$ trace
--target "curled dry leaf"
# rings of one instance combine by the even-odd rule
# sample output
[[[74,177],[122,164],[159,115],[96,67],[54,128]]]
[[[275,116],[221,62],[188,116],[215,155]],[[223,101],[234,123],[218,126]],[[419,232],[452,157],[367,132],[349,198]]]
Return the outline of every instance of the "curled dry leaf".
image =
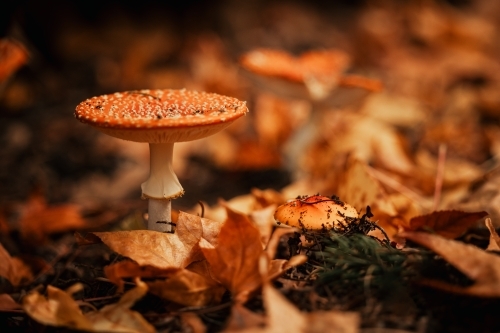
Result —
[[[267,279],[272,280],[282,275],[286,271],[294,267],[299,266],[307,262],[308,258],[306,255],[299,254],[290,258],[289,260],[279,259],[275,259],[270,261],[269,266],[267,273]]]
[[[37,191],[32,194],[29,199],[21,214],[19,222],[19,227],[23,237],[31,239],[43,240],[48,235],[52,233],[64,232],[70,230],[88,228],[87,222],[82,218],[79,206],[71,204],[67,204],[54,206],[48,206],[42,194]]]
[[[486,226],[488,229],[490,233],[490,237],[489,246],[488,244],[487,250],[493,251],[500,251],[500,237],[496,231],[494,227],[490,218],[486,218],[485,221]]]
[[[273,226],[275,225],[275,221],[273,217],[274,213],[276,209],[276,205],[272,205],[265,208],[259,210],[255,210],[249,214],[249,218],[255,225],[258,229],[260,233],[262,246],[265,247],[268,243],[270,238],[273,231]]]
[[[21,309],[21,306],[8,294],[0,294],[0,311],[6,311],[17,310]]]
[[[34,277],[31,269],[20,259],[15,257],[11,257],[4,247],[0,243],[0,276],[5,277],[13,286],[17,286],[29,283],[33,281]]]
[[[261,283],[261,279],[258,268],[259,258],[263,251],[260,239],[260,234],[258,230],[246,216],[226,207],[227,219],[222,227],[218,239],[218,243],[216,247],[203,239],[200,242],[200,246],[205,257],[210,266],[212,276],[231,292],[234,296],[236,300],[244,302],[247,298],[249,293],[256,289]]]
[[[139,265],[136,261],[125,260],[105,267],[104,272],[107,278],[118,286],[118,292],[123,292],[124,282],[123,284],[123,279],[128,278],[156,278],[169,277],[173,275],[178,272],[181,268],[160,268],[148,265],[144,266]]]
[[[262,314],[258,314],[251,311],[242,304],[236,302],[231,309],[231,314],[224,332],[251,332],[255,330],[258,331],[264,328],[266,322],[265,318]]]
[[[162,233],[154,231],[145,230],[110,232],[95,232],[93,234],[114,251],[124,256],[132,259],[142,266],[150,265],[159,268],[183,268],[193,261],[199,249],[197,245],[203,235],[201,217],[181,212],[177,222],[176,232],[173,234]]]
[[[188,312],[184,312],[186,313],[181,313],[180,316],[183,326],[186,330],[186,331],[194,333],[205,333],[206,329],[205,325],[201,319],[196,314]]]
[[[182,269],[177,272],[167,279],[147,282],[150,292],[162,298],[187,306],[203,306],[220,302],[222,296],[226,289],[209,277],[208,278],[199,274],[186,269]]]
[[[347,165],[346,168],[340,177],[340,181],[337,189],[337,193],[340,197],[359,211],[364,210],[366,206],[370,206],[372,212],[379,225],[385,230],[389,237],[393,237],[397,233],[398,225],[401,223],[399,215],[393,204],[388,197],[384,189],[378,181],[368,172],[368,167],[364,162],[356,160],[350,160]]]
[[[118,286],[118,292],[123,291],[124,284],[123,279],[128,278],[154,278],[155,280],[146,282],[151,293],[163,298],[167,299],[186,306],[201,306],[219,302],[225,289],[216,282],[211,276],[206,265],[206,261],[200,261],[192,263],[187,269],[179,268],[159,268],[152,266],[142,266],[133,261],[126,260],[115,264],[105,267],[104,271],[108,279]]]
[[[424,230],[428,229],[433,231],[433,232],[446,238],[453,239],[462,235],[471,227],[477,224],[478,220],[488,215],[488,213],[483,211],[481,212],[466,212],[454,210],[450,210],[448,211],[438,211],[425,215],[412,218],[409,222],[409,226],[402,226],[407,230],[411,231]]]
[[[133,332],[144,333],[155,332],[155,328],[151,325],[137,312],[130,310],[133,304],[147,293],[147,285],[137,279],[137,286],[124,294],[117,303],[105,306],[100,310],[83,314],[75,300],[72,298],[71,294],[81,289],[82,285],[76,285],[72,287],[66,292],[49,285],[47,288],[47,298],[37,292],[31,293],[24,297],[23,302],[23,308],[30,317],[39,322],[45,325],[54,326],[62,326],[78,330],[82,330],[92,332]]]
[[[14,42],[7,39],[0,39],[0,83],[4,81],[13,73],[19,68],[27,62],[28,58],[28,53],[24,47],[18,42]]]
[[[400,236],[422,245],[430,249],[442,257],[465,275],[474,281],[474,285],[467,287],[462,287],[435,280],[425,280],[421,282],[424,284],[433,287],[456,293],[485,297],[500,297],[500,257],[494,254],[485,251],[472,245],[467,244],[457,241],[444,238],[440,236],[421,232],[402,232]]]

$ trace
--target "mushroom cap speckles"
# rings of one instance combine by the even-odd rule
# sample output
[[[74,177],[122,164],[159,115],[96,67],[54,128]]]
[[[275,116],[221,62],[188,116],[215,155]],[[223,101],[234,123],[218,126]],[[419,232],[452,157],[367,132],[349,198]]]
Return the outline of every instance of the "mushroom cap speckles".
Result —
[[[234,98],[211,93],[183,90],[155,89],[123,92],[89,98],[78,105],[75,111],[75,117],[82,122],[96,127],[107,134],[128,140],[143,142],[153,142],[157,143],[195,140],[212,134],[224,128],[248,111],[246,103]]]
[[[292,200],[278,207],[273,217],[279,222],[286,225],[299,228],[304,230],[317,230],[328,229],[339,230],[343,229],[351,223],[359,223],[359,216],[356,210],[351,206],[337,199],[333,199],[328,197],[317,195]]]

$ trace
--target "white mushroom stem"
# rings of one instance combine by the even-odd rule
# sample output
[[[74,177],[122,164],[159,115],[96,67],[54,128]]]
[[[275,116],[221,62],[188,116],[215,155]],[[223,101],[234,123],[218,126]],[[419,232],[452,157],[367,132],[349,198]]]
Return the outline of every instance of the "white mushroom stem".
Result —
[[[149,198],[148,216],[148,229],[163,232],[171,232],[171,200],[182,195],[184,191],[178,179],[173,170],[172,164],[173,150],[174,143],[150,143],[150,174],[148,180],[141,185],[142,191],[142,198]]]
[[[172,232],[171,215],[171,200],[167,199],[158,199],[148,198],[148,230],[152,230],[162,232]]]

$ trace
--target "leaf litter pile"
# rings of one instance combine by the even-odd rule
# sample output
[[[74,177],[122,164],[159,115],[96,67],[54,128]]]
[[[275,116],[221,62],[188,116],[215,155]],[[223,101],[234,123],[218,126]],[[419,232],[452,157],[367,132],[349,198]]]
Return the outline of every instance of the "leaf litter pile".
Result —
[[[0,326],[2,331],[28,332],[500,332],[500,235],[500,160],[500,49],[498,43],[500,3],[493,1],[340,2],[328,5],[312,2],[191,2],[175,6],[147,1],[138,8],[111,3],[101,8],[53,0],[42,6],[32,3],[5,6],[0,33]],[[185,196],[172,201],[173,234],[147,230],[147,202],[141,199],[140,184],[148,178],[148,145],[111,138],[73,119],[75,105],[90,97],[121,91],[182,88],[216,93],[246,101],[249,113],[221,132],[202,140],[175,144],[174,168],[185,189]],[[47,7],[60,9],[57,20],[49,19]]]

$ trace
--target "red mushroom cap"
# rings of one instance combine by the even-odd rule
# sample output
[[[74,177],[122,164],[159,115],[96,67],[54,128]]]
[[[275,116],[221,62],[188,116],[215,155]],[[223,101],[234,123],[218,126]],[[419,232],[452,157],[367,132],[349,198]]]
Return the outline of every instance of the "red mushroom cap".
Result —
[[[328,229],[339,230],[344,228],[350,223],[358,223],[358,213],[353,207],[337,199],[333,199],[328,197],[317,195],[292,200],[278,207],[273,217],[279,222],[290,226],[308,230],[315,230]]]
[[[75,117],[82,122],[92,125],[108,135],[131,141],[156,143],[187,141],[199,139],[216,133],[229,125],[248,111],[246,103],[234,98],[211,93],[184,90],[156,89],[123,92],[89,98],[78,105],[75,111]]]

